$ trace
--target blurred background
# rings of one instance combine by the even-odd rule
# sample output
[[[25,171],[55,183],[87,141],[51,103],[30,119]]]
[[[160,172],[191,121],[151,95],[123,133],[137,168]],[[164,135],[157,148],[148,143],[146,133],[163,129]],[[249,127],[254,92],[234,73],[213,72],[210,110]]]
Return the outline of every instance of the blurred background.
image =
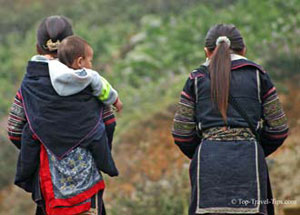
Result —
[[[34,206],[30,195],[13,185],[18,150],[8,141],[6,133],[7,113],[24,74],[27,62],[35,53],[36,28],[42,18],[51,15],[64,15],[72,20],[75,33],[88,41],[94,49],[94,68],[118,90],[124,103],[124,109],[121,115],[117,116],[117,128],[113,148],[114,156],[121,173],[119,178],[106,178],[105,204],[110,215],[186,215],[188,210],[190,188],[188,172],[189,160],[184,157],[173,143],[170,132],[173,118],[180,92],[190,72],[205,61],[203,48],[205,34],[212,25],[219,23],[233,23],[239,28],[246,42],[248,58],[264,66],[274,81],[289,119],[290,135],[282,147],[268,159],[275,200],[294,200],[292,204],[276,204],[276,209],[279,215],[300,214],[291,212],[300,202],[300,111],[300,1],[296,0],[238,0],[82,0],[0,0],[0,148],[0,215],[34,214]]]

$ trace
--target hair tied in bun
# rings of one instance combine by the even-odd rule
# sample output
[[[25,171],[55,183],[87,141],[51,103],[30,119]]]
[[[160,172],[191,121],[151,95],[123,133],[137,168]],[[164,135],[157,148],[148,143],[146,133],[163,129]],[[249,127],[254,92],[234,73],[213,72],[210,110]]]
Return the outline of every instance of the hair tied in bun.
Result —
[[[46,42],[46,46],[44,46],[44,48],[50,50],[48,51],[53,51],[57,50],[60,43],[60,40],[58,40],[55,42],[52,41],[52,39],[50,39]]]

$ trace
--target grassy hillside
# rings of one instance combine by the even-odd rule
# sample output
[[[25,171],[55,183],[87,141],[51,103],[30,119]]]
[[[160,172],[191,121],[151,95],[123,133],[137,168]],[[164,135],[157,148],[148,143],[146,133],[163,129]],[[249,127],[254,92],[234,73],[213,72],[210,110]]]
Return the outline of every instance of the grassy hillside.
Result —
[[[0,60],[2,67],[0,73],[0,113],[3,117],[7,112],[13,96],[19,85],[25,71],[26,62],[35,52],[35,32],[40,19],[51,14],[62,14],[70,17],[73,21],[75,32],[90,42],[95,52],[95,69],[99,71],[113,83],[123,96],[128,108],[132,107],[132,99],[136,96],[131,96],[132,92],[158,83],[163,79],[169,79],[180,74],[186,74],[192,69],[198,66],[204,60],[203,45],[205,35],[209,27],[217,23],[233,23],[240,29],[245,38],[248,49],[248,57],[264,65],[271,75],[277,78],[285,78],[295,73],[299,67],[299,27],[300,18],[299,14],[300,4],[297,0],[283,1],[278,0],[226,1],[188,1],[184,0],[164,1],[160,0],[150,1],[126,0],[122,1],[112,0],[81,0],[74,4],[67,0],[62,4],[57,0],[50,1],[26,0],[15,0],[2,5],[0,9],[0,15],[5,18],[0,21],[1,30],[0,42]]]
[[[9,107],[22,79],[28,59],[35,54],[35,31],[40,20],[47,15],[62,14],[72,19],[75,33],[86,39],[93,46],[95,54],[94,63],[95,69],[108,79],[119,92],[124,104],[124,111],[118,118],[118,126],[115,141],[115,154],[123,174],[119,179],[110,180],[107,195],[108,208],[112,214],[118,214],[120,209],[124,214],[141,215],[146,207],[150,214],[183,214],[187,207],[189,188],[187,174],[187,162],[172,144],[170,129],[173,112],[180,92],[189,72],[205,60],[203,48],[205,34],[212,25],[219,23],[233,23],[239,28],[246,41],[248,58],[262,64],[276,82],[278,88],[285,100],[285,106],[292,119],[293,132],[287,148],[292,151],[298,150],[294,146],[298,137],[299,113],[292,110],[298,99],[293,90],[299,88],[300,52],[300,2],[296,0],[283,1],[279,0],[224,0],[174,0],[170,1],[158,0],[78,0],[50,1],[28,0],[14,0],[10,1],[0,0],[0,15],[5,18],[0,19],[0,115],[3,119],[0,124],[1,128],[0,137],[0,189],[4,190],[0,196],[0,211],[6,214],[17,214],[27,210],[26,214],[31,214],[32,205],[28,196],[18,199],[17,206],[11,211],[9,200],[23,195],[21,190],[10,187],[13,181],[17,152],[7,140],[5,132],[6,124],[5,120]],[[279,165],[299,166],[293,154],[280,155]],[[280,188],[276,195],[283,198],[299,196],[299,194]],[[279,171],[275,172],[276,177],[284,180],[292,175],[292,168],[283,174]],[[284,160],[286,156],[292,158],[288,161]],[[9,194],[10,198],[4,199]],[[295,84],[291,84],[292,79]],[[171,184],[166,183],[171,180]]]

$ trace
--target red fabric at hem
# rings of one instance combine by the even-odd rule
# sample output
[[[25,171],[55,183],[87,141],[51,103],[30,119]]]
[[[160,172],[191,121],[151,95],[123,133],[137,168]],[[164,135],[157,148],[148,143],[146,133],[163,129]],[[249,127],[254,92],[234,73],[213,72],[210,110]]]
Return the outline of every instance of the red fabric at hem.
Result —
[[[105,185],[103,180],[101,180],[96,184],[89,189],[77,195],[70,198],[60,199],[56,199],[54,194],[53,187],[49,165],[48,155],[46,150],[42,143],[41,145],[40,160],[40,181],[42,193],[45,199],[47,213],[50,215],[52,210],[58,210],[57,206],[73,206],[75,207],[69,208],[63,208],[65,212],[67,211],[71,214],[77,214],[76,210],[80,210],[78,208],[82,205],[76,206],[73,205],[75,205],[80,203],[90,198],[94,195],[100,190],[104,189]],[[88,210],[87,206],[88,205],[84,204],[83,205],[85,205],[85,209]],[[62,208],[58,208],[61,210]]]

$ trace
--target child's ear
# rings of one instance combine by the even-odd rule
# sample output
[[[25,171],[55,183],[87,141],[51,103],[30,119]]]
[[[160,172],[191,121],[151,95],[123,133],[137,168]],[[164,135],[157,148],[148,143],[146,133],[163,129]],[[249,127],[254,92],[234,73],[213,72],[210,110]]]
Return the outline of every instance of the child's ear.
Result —
[[[73,62],[70,67],[74,69],[81,69],[82,67],[82,62],[83,58],[81,57],[77,57],[79,58],[76,58]]]
[[[83,57],[78,57],[76,61],[77,61],[77,64],[79,68],[82,68],[83,66]]]

